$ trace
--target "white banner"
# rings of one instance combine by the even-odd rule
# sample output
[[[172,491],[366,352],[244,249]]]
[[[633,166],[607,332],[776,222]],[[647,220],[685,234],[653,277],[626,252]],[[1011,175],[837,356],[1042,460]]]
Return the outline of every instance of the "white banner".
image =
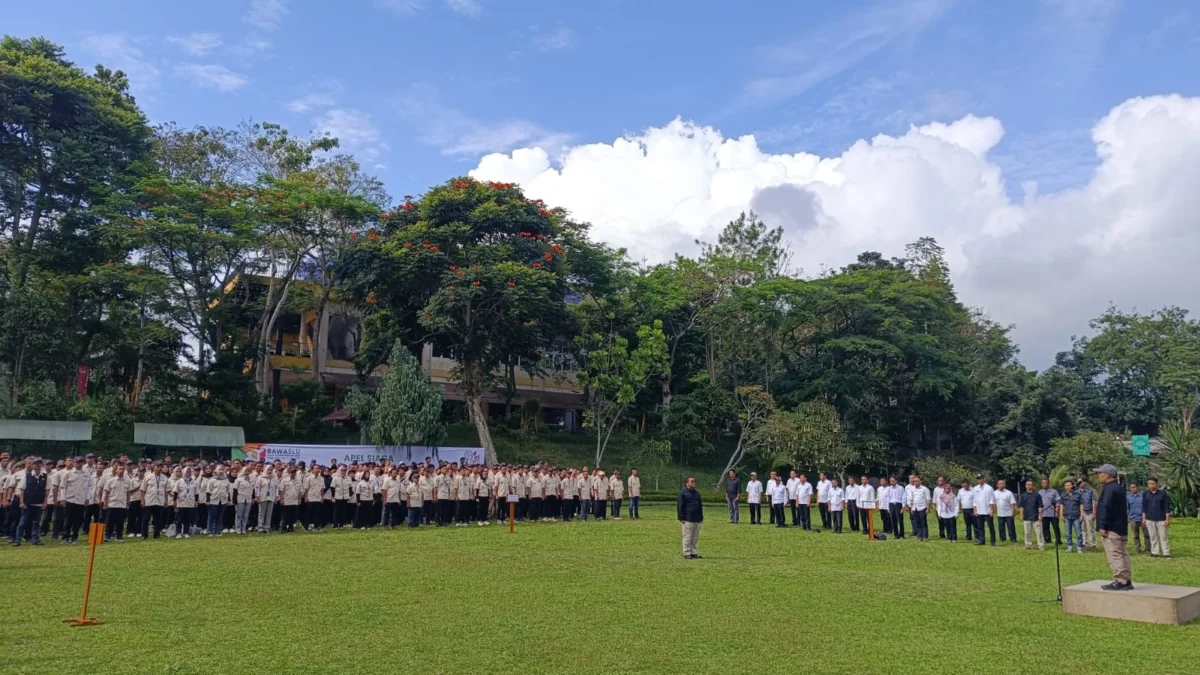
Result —
[[[335,460],[338,464],[365,463],[372,462],[378,464],[389,460],[394,464],[424,463],[427,458],[434,463],[440,462],[466,464],[484,464],[484,449],[479,447],[439,447],[435,449],[424,446],[405,448],[391,446],[379,447],[368,445],[311,445],[266,443],[262,444],[248,444],[242,447],[248,459],[270,462],[277,460],[287,463],[293,460],[297,463],[303,461],[309,466],[314,462],[328,467]]]

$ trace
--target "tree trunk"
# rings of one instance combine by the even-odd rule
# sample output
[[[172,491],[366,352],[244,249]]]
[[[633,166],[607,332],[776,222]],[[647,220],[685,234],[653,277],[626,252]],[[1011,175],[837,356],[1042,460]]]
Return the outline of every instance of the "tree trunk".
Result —
[[[320,340],[325,338],[321,333],[321,328],[322,318],[325,312],[330,294],[330,286],[323,286],[321,295],[316,308],[316,317],[312,334],[312,370],[314,378],[318,385],[323,385],[322,363],[319,356],[322,352]]]
[[[705,354],[707,373],[708,373],[710,385],[717,386],[714,340],[710,332],[705,338]]]
[[[497,463],[497,456],[481,401],[481,396],[469,396],[467,400],[471,419],[476,427],[479,440],[485,451],[485,462],[488,467],[494,467]]]
[[[30,260],[40,226],[43,213],[42,202],[46,188],[45,181],[42,181],[38,195],[34,198],[27,235],[26,244],[17,246],[18,265],[16,278],[13,285],[16,290],[23,287],[27,278]],[[18,240],[18,229],[14,228],[14,241]]]
[[[737,445],[729,460],[720,475],[717,482],[714,486],[714,491],[719,491],[725,480],[730,470],[732,470],[742,458],[745,453],[744,446],[745,434],[744,430],[739,436]]]
[[[136,407],[140,393],[144,367],[145,337],[145,328],[146,310],[144,298],[139,303],[139,339],[138,356],[135,377],[132,390],[131,402],[134,408]]]

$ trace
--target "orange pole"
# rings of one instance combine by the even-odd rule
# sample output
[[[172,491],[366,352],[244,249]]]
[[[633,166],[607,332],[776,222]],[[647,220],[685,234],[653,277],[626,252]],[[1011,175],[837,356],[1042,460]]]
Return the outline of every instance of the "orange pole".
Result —
[[[869,539],[874,540],[875,538],[875,533],[873,525],[873,513],[874,509],[867,509],[867,515],[869,531]]]
[[[103,538],[105,526],[101,523],[93,523],[89,527],[89,553],[82,609],[79,617],[63,620],[73,627],[95,625],[101,625],[101,622],[89,617],[87,613],[90,596],[90,589],[92,581],[95,555],[96,549]]]
[[[510,501],[509,504],[509,516],[510,514],[509,523],[510,527],[509,534],[514,533],[515,511],[515,503]]]

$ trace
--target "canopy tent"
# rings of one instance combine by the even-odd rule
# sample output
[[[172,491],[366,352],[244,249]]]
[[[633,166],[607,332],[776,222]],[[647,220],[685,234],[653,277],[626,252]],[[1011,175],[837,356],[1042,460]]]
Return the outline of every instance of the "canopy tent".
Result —
[[[88,441],[92,440],[92,421],[11,420],[7,419],[0,419],[0,440],[29,441],[70,442]]]
[[[240,448],[245,442],[244,430],[240,427],[222,426],[134,423],[134,442],[138,444],[174,447],[201,447]]]

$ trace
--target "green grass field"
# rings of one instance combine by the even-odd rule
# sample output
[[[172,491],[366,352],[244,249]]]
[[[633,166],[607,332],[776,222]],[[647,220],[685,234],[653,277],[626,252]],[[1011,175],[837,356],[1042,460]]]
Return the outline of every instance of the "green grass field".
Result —
[[[856,534],[813,533],[725,523],[723,509],[707,507],[698,561],[682,560],[673,506],[644,506],[642,520],[518,526],[515,536],[498,527],[280,535],[111,544],[98,549],[91,613],[107,623],[100,627],[70,628],[59,622],[78,613],[87,546],[0,549],[0,673],[672,673],[676,672],[803,673],[1198,672],[1200,622],[1173,627],[1066,616],[1058,605],[1034,603],[1055,596],[1053,553],[911,540],[871,542]],[[1173,561],[1134,557],[1134,580],[1200,586],[1200,523],[1180,520],[1173,528]],[[1108,576],[1102,553],[1063,554],[1063,585]]]

